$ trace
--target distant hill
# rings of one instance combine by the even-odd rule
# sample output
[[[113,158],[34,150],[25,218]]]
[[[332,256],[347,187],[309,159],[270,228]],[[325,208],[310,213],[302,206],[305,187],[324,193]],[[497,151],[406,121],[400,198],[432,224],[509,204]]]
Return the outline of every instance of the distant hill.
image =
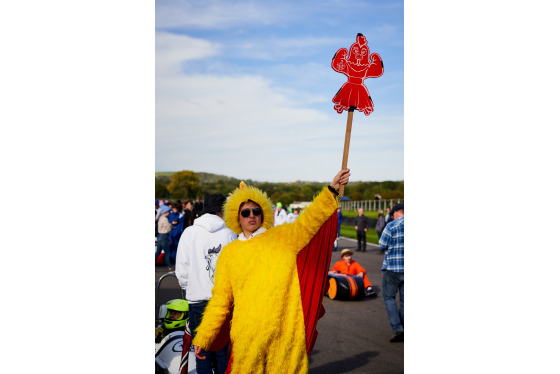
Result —
[[[195,172],[199,177],[199,183],[203,183],[232,182],[237,184],[242,180],[222,175],[203,172]],[[299,184],[309,184],[313,185],[319,182],[306,181],[284,182],[257,182],[250,179],[246,179],[244,183],[251,184],[269,184],[269,183],[282,185]],[[360,183],[391,184],[390,189],[396,189],[396,184],[405,182],[403,181],[392,181],[376,182],[354,181],[350,181],[348,185],[354,185]],[[166,179],[172,176],[175,172],[155,172],[155,179],[161,178]]]
[[[232,182],[238,184],[241,180],[226,176],[222,175],[215,174],[202,172],[195,172],[199,177],[199,183],[203,183]],[[156,172],[155,175],[156,179],[159,177],[170,177],[176,172]]]
[[[156,172],[155,175],[156,178],[161,177],[169,177],[175,173],[176,172]]]
[[[215,174],[202,172],[197,172],[198,175],[200,179],[200,183],[207,183],[228,182],[233,182],[237,184],[241,181],[241,180],[226,176],[222,175]]]

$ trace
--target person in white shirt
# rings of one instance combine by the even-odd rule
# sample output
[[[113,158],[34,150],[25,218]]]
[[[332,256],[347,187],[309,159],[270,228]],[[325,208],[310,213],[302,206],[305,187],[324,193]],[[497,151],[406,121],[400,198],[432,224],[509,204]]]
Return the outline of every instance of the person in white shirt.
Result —
[[[287,210],[287,212],[286,223],[290,223],[294,221],[294,213],[292,212],[292,208],[288,207]]]
[[[196,334],[196,329],[200,323],[205,308],[212,296],[212,291],[217,262],[223,247],[237,238],[236,234],[226,226],[222,216],[222,207],[226,200],[224,195],[211,194],[206,196],[204,200],[204,209],[201,216],[194,221],[193,225],[185,229],[178,244],[176,267],[176,275],[180,285],[184,290],[189,306],[189,326],[194,338]],[[228,352],[228,345],[214,352],[204,351],[210,357],[215,357],[218,365],[218,374],[226,371],[229,357]],[[201,360],[197,358],[197,373],[212,373],[211,360]]]
[[[278,226],[283,224],[286,223],[287,215],[286,211],[282,208],[282,203],[278,202],[276,206],[276,209],[274,215],[274,226]]]
[[[289,223],[295,222],[296,220],[299,216],[300,209],[298,208],[296,208],[292,213],[292,209],[290,208],[288,208],[288,212],[286,222]]]

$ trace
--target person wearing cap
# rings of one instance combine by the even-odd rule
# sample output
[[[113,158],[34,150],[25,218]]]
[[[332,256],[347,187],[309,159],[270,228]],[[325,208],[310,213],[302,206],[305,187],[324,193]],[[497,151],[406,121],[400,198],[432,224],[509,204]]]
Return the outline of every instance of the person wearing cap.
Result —
[[[168,217],[170,213],[171,208],[166,205],[162,205],[161,210],[161,215],[158,221],[158,229],[157,246],[156,251],[155,258],[156,260],[163,249],[164,252],[164,260],[167,267],[170,272],[172,269],[170,252],[169,233],[172,229],[172,226],[169,222]]]
[[[200,353],[201,349],[210,347],[227,321],[227,317],[232,309],[230,338],[232,348],[231,373],[279,373],[302,374],[308,372],[306,329],[297,263],[298,254],[314,237],[337,210],[338,187],[349,183],[349,168],[338,172],[329,186],[325,187],[295,222],[273,227],[274,217],[274,208],[267,194],[255,187],[242,184],[230,194],[224,208],[224,218],[226,225],[239,235],[238,239],[226,246],[219,260],[212,298],[207,307],[193,343],[196,357],[205,358]]]
[[[366,296],[373,296],[377,294],[373,289],[372,285],[368,278],[366,274],[366,270],[357,262],[352,259],[354,252],[349,249],[343,249],[340,256],[341,260],[336,262],[330,272],[333,273],[339,273],[357,276],[363,278]]]
[[[287,222],[287,215],[286,211],[282,208],[282,204],[283,203],[279,202],[276,204],[276,208],[274,216],[274,226],[278,226],[283,224]]]
[[[404,243],[404,204],[400,203],[392,207],[391,214],[394,220],[387,224],[379,241],[380,250],[386,253],[382,265],[382,285],[383,297],[389,320],[393,334],[389,341],[394,342],[400,342],[404,341]],[[397,292],[399,294],[400,300],[400,308],[397,308],[396,299]]]
[[[159,236],[158,235],[158,220],[161,215],[161,210],[160,206],[159,201],[158,199],[155,199],[155,237]]]
[[[226,200],[226,196],[217,194],[208,194],[204,200],[204,207],[200,217],[194,220],[193,225],[186,228],[180,238],[177,251],[175,274],[189,304],[190,331],[196,336],[196,329],[200,323],[205,309],[212,295],[218,259],[226,245],[236,239],[237,235],[225,225],[222,211],[223,205]],[[204,355],[216,360],[218,373],[224,373],[227,367],[229,357],[228,352],[228,345],[216,351],[204,351]],[[197,373],[212,373],[211,360],[201,360],[196,357],[197,367]]]

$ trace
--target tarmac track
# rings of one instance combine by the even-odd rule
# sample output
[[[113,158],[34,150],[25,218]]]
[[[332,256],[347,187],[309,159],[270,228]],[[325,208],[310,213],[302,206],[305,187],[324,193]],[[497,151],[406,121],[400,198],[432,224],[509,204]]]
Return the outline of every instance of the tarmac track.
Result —
[[[361,374],[391,374],[404,373],[404,343],[390,343],[389,339],[392,334],[381,292],[381,274],[380,270],[383,259],[383,255],[379,253],[378,246],[369,243],[366,252],[355,252],[353,258],[357,261],[367,270],[369,279],[378,293],[377,297],[370,297],[354,301],[346,301],[332,300],[328,297],[323,297],[323,305],[326,311],[325,315],[319,320],[317,326],[318,336],[312,353],[309,357],[309,374],[340,374],[344,373]],[[180,291],[177,282],[172,276],[162,281],[155,307],[155,316],[157,316],[160,304],[171,299],[180,297]],[[332,253],[331,267],[339,260],[340,252],[344,247],[355,251],[357,245],[355,239],[340,238],[338,250]],[[155,283],[168,269],[163,266],[156,266],[155,273]]]

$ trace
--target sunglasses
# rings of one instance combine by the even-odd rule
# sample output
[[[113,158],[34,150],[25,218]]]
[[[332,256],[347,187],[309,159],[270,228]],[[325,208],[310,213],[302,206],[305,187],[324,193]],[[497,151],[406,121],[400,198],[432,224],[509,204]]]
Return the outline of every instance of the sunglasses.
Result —
[[[251,209],[244,209],[240,211],[242,217],[246,218],[250,216],[250,213]],[[258,207],[260,208],[253,208],[252,211],[254,216],[260,216],[262,213],[262,208]]]

